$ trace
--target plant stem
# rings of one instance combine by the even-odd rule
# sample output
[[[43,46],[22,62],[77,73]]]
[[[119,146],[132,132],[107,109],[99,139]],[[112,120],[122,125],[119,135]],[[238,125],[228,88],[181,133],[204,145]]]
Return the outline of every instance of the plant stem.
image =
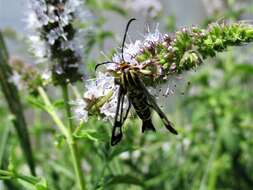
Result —
[[[46,93],[42,87],[38,87],[38,91],[44,102],[46,106],[45,108],[48,113],[52,118],[63,135],[67,138],[68,138],[69,134],[67,129],[61,120],[58,116],[54,109],[54,108],[48,97]]]
[[[63,84],[65,85],[62,85],[63,96],[65,105],[66,112],[68,123],[68,132],[70,133],[71,139],[68,140],[70,140],[68,143],[73,161],[74,169],[77,177],[78,183],[80,190],[84,190],[85,188],[84,178],[81,165],[81,160],[80,155],[78,149],[78,145],[72,135],[73,127],[72,117],[70,104],[69,103],[69,99],[68,88],[67,84]]]
[[[80,190],[85,190],[86,188],[84,180],[84,177],[81,166],[81,161],[80,156],[76,142],[72,141],[72,143],[68,143],[70,150],[73,161],[74,169],[76,174],[77,180],[79,187]]]
[[[40,182],[41,179],[33,176],[28,176],[21,174],[17,173],[14,171],[4,170],[0,169],[0,179],[3,180],[18,179],[25,181],[30,184],[35,186],[36,184]]]
[[[62,133],[66,138],[68,146],[69,147],[73,163],[75,173],[77,178],[77,182],[80,190],[84,190],[86,189],[84,179],[83,173],[81,167],[81,161],[77,145],[72,135],[72,130],[71,132],[72,125],[73,127],[72,121],[68,121],[69,126],[68,128],[64,125],[62,121],[58,116],[55,110],[46,93],[42,87],[39,87],[38,90],[43,100],[46,105],[46,110],[52,118],[57,125],[57,126]],[[71,110],[69,104],[68,105],[69,100],[68,95],[67,86],[62,88],[63,92],[63,96],[65,104],[65,108],[67,113],[68,120],[71,120]]]
[[[69,103],[69,99],[68,90],[67,84],[63,84],[65,85],[62,85],[62,91],[64,102],[66,112],[68,123],[69,130],[72,132],[73,130],[73,124],[72,119],[71,108]]]

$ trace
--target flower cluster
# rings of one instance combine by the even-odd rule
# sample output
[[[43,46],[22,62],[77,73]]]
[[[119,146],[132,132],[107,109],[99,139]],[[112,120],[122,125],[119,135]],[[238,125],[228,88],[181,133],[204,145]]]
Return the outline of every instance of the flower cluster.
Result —
[[[79,0],[30,0],[30,6],[32,10],[29,14],[27,21],[29,29],[33,29],[35,33],[29,37],[32,44],[32,48],[35,55],[44,60],[47,59],[54,64],[51,66],[54,82],[56,84],[60,84],[68,82],[74,82],[81,79],[80,67],[82,61],[81,56],[78,36],[79,36],[81,31],[76,29],[73,24],[77,19],[81,16],[79,11],[81,3]]]
[[[115,54],[112,59],[112,63],[106,65],[107,74],[112,74],[109,85],[111,90],[107,91],[103,88],[98,88],[97,84],[105,84],[106,80],[102,73],[98,73],[98,76],[96,85],[90,84],[86,86],[88,91],[86,93],[92,92],[92,94],[96,94],[100,96],[95,98],[96,102],[92,101],[86,101],[86,106],[91,109],[85,109],[89,111],[95,108],[99,108],[102,113],[107,117],[114,116],[113,113],[117,104],[117,90],[113,82],[113,77],[118,78],[117,74],[120,74],[119,63],[123,61],[128,63],[139,72],[139,77],[147,87],[156,87],[163,83],[167,82],[172,76],[176,76],[184,71],[194,69],[202,63],[208,57],[214,57],[216,53],[224,51],[229,46],[237,46],[253,41],[253,26],[247,23],[242,22],[233,24],[221,23],[216,23],[212,24],[206,29],[202,29],[198,27],[194,26],[190,28],[184,28],[172,35],[164,34],[161,34],[157,28],[154,33],[148,33],[143,41],[138,40],[133,43],[126,45],[123,56],[120,54]]]
[[[115,111],[117,103],[117,98],[116,98],[118,90],[118,87],[115,85],[113,77],[107,74],[101,73],[103,72],[98,72],[97,75],[96,79],[93,80],[93,79],[86,81],[86,91],[84,94],[83,99],[78,99],[77,101],[73,102],[74,108],[75,117],[80,120],[83,121],[87,121],[89,115],[102,115],[105,119],[110,120],[115,117]]]
[[[11,77],[9,78],[9,82],[11,82],[15,84],[19,90],[27,90],[32,94],[37,95],[37,90],[38,86],[42,86],[46,84],[50,79],[47,78],[49,77],[45,77],[45,72],[42,76],[40,73],[32,64],[27,64],[18,58],[14,57],[12,57],[11,59],[10,57],[9,63],[13,71],[13,73]]]

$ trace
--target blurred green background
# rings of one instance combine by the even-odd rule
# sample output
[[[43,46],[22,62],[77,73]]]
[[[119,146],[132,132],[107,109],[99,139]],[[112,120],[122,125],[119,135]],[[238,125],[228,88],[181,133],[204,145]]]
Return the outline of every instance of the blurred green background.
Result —
[[[110,147],[111,124],[91,118],[87,124],[77,132],[82,156],[82,166],[89,189],[101,189],[112,190],[117,189],[144,190],[253,190],[253,69],[252,44],[243,47],[231,48],[214,58],[206,60],[204,65],[192,72],[184,73],[182,80],[173,79],[164,87],[177,85],[169,97],[159,99],[158,103],[164,107],[179,133],[176,137],[168,133],[158,118],[154,114],[155,124],[158,129],[156,133],[140,134],[140,121],[134,117],[126,122],[124,139],[117,147]],[[94,64],[105,60],[100,51],[108,55],[112,54],[108,50],[119,46],[122,38],[126,22],[130,17],[136,17],[138,24],[132,24],[129,34],[132,40],[140,39],[147,29],[146,24],[153,32],[158,22],[161,32],[169,32],[179,29],[184,26],[200,25],[204,27],[210,22],[225,19],[234,20],[253,20],[253,0],[180,0],[176,1],[168,0],[158,1],[162,5],[158,14],[153,17],[135,9],[127,6],[126,1],[106,0],[86,0],[87,6],[92,16],[90,21],[94,28],[86,40],[91,48],[86,48],[84,52],[87,75],[94,77]],[[73,184],[75,180],[64,139],[57,131],[52,121],[43,113],[39,110],[30,108],[28,92],[22,91],[21,96],[25,109],[36,162],[38,175],[44,178],[47,182],[50,190],[62,190],[77,189]],[[17,56],[30,63],[35,63],[34,59],[26,50],[25,35],[26,31],[23,20],[28,9],[25,0],[0,0],[0,26],[5,32],[5,36],[12,56]],[[13,127],[10,122],[12,117],[9,113],[2,94],[0,92],[0,159],[3,163],[8,160],[9,166],[20,172],[29,174]],[[19,182],[14,181],[13,186],[6,186],[0,181],[0,189],[30,189],[24,183],[22,188]],[[52,97],[56,102],[59,98],[59,93],[53,89]],[[83,85],[78,83],[79,91],[83,94]],[[89,131],[89,136],[82,130]]]

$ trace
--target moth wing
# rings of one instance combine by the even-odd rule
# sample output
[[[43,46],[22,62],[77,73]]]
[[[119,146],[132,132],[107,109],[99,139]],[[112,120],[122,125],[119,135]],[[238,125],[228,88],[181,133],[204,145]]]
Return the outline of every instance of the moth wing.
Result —
[[[122,127],[124,123],[127,118],[131,105],[130,100],[128,106],[128,107],[124,116],[123,118],[124,106],[123,107],[125,95],[123,92],[123,88],[120,84],[119,92],[118,93],[118,97],[116,111],[113,128],[112,133],[111,141],[111,145],[113,146],[119,143],[121,140],[123,136],[122,129]]]
[[[148,98],[149,106],[153,108],[158,114],[162,120],[166,128],[172,133],[176,135],[179,133],[173,128],[173,126],[171,122],[170,122],[165,114],[157,104],[154,98],[149,92],[146,88],[142,81],[139,78],[139,82],[140,86],[147,97]]]

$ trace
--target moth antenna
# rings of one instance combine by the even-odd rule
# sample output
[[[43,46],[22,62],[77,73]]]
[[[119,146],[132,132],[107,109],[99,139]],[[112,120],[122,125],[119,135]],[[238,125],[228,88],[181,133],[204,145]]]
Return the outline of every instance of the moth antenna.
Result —
[[[121,49],[122,60],[124,61],[125,60],[124,57],[124,48],[125,42],[127,35],[128,30],[131,23],[132,22],[136,20],[137,19],[133,18],[129,20],[126,26],[125,32],[124,35],[122,44]]]
[[[95,68],[95,72],[96,71],[98,67],[102,65],[111,63],[118,64],[118,63],[110,61],[105,61],[107,62],[104,62],[96,64]]]

